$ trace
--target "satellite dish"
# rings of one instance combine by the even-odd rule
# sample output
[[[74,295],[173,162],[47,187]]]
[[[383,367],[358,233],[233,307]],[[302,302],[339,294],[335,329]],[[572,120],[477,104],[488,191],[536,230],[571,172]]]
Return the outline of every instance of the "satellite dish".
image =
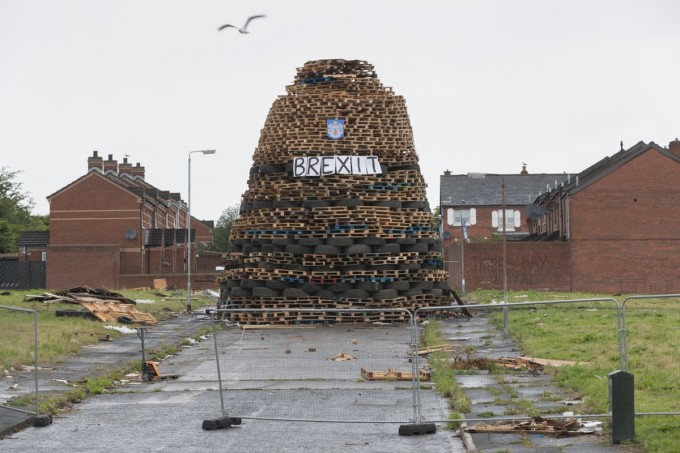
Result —
[[[137,234],[136,230],[132,228],[128,229],[126,229],[124,233],[125,238],[129,240],[132,240],[136,238]]]

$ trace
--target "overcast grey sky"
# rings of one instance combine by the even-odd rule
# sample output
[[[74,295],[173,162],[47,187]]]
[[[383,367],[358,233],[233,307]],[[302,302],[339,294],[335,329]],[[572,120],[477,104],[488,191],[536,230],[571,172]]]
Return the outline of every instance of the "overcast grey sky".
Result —
[[[405,97],[431,205],[439,204],[439,176],[446,168],[455,173],[479,172],[514,173],[526,162],[530,173],[577,172],[618,151],[621,139],[627,148],[641,140],[665,145],[680,134],[680,3],[676,0],[626,1],[475,0],[457,1],[345,0],[341,2],[238,0],[227,1],[131,0],[0,0],[0,165],[23,172],[19,178],[36,203],[35,214],[49,213],[46,197],[84,174],[93,149],[122,161],[124,155],[146,167],[146,180],[161,189],[180,192],[186,201],[188,151],[216,148],[215,156],[192,155],[192,214],[198,218],[216,220],[224,209],[240,202],[262,126],[272,103],[293,80],[296,68],[311,60],[329,58],[362,59],[373,64],[383,84]],[[232,30],[216,31],[223,23],[241,24],[252,13],[269,16],[251,23],[247,36]]]

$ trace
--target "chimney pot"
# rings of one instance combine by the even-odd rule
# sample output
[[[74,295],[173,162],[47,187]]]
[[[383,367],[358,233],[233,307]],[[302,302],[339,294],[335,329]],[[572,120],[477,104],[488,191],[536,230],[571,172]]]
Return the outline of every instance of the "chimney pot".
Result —
[[[678,157],[680,157],[680,142],[677,137],[675,140],[670,142],[669,145],[669,151],[673,154]]]
[[[131,174],[136,177],[138,177],[142,179],[144,179],[145,175],[145,169],[143,165],[142,167],[138,161],[135,166],[131,168]]]
[[[93,169],[102,170],[103,168],[103,161],[102,157],[98,156],[98,152],[97,151],[93,151],[93,155],[87,159],[88,163],[88,171],[91,171]]]
[[[113,160],[113,156],[114,155],[110,154],[108,156],[108,160],[104,161],[103,164],[103,169],[105,172],[109,171],[118,172],[118,162],[115,160]]]

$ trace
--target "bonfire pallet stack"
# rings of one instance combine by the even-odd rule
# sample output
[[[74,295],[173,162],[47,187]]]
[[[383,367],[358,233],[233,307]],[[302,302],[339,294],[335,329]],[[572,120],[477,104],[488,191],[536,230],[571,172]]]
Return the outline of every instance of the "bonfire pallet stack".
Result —
[[[421,174],[404,99],[381,85],[371,65],[364,61],[322,60],[307,63],[297,71],[294,83],[274,102],[261,133],[248,180],[248,189],[242,196],[240,216],[233,225],[225,269],[218,278],[223,305],[232,309],[231,319],[242,324],[290,324],[314,322],[384,322],[405,321],[403,314],[388,311],[394,308],[414,309],[426,306],[450,304],[449,287],[443,265],[440,240],[426,198],[426,185]],[[380,166],[376,174],[327,174],[323,176],[295,176],[293,162],[297,157],[376,156]],[[344,120],[344,134],[330,139],[327,133],[327,120]],[[361,313],[331,312],[341,308],[385,309]],[[276,309],[276,312],[247,312],[246,309]],[[332,310],[324,313],[303,311],[318,308]]]

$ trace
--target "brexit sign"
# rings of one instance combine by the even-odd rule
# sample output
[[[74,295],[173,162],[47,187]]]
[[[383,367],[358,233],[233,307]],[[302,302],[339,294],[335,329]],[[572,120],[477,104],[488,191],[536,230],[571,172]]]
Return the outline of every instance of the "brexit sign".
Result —
[[[327,137],[334,140],[340,139],[344,137],[345,121],[341,119],[327,119],[326,130]]]
[[[294,177],[318,177],[336,174],[343,175],[370,175],[383,173],[377,156],[347,156],[335,155],[333,156],[319,156],[299,157],[293,158],[293,173]]]

